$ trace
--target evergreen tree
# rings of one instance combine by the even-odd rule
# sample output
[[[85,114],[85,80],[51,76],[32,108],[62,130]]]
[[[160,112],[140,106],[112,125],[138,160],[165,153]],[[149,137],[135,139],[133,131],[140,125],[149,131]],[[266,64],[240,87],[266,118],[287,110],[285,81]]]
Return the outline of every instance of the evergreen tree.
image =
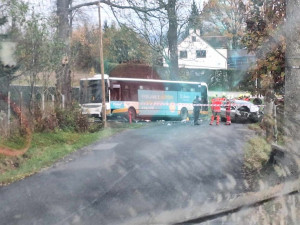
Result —
[[[192,29],[200,29],[202,24],[201,23],[199,10],[194,0],[191,7],[191,13],[188,20],[188,28],[190,29],[194,28]]]
[[[188,19],[188,23],[185,35],[187,36],[189,34],[189,30],[192,29],[197,30],[195,29],[199,29],[201,34],[203,29],[200,13],[198,8],[194,0],[191,6],[191,8],[190,15]]]

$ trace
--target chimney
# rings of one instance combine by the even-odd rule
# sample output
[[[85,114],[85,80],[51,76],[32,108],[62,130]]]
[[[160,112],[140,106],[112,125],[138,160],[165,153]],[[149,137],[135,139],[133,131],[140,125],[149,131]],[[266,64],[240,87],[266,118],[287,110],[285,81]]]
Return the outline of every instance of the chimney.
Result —
[[[193,34],[195,30],[192,28],[193,29],[189,29],[189,34]]]

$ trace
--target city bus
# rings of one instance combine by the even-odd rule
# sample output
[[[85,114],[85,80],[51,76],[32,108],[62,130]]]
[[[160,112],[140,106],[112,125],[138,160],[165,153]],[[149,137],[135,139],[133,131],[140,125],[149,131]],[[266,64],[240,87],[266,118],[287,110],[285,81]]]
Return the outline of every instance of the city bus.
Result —
[[[208,88],[206,83],[202,82],[175,81],[163,80],[130,78],[110,77],[104,74],[105,84],[105,94],[107,115],[127,115],[131,114],[132,119],[145,117],[149,118],[156,117],[177,117],[183,120],[193,116],[193,105],[192,103],[196,96],[199,96],[201,103],[206,104],[208,103]],[[101,75],[95,75],[94,77],[82,79],[80,81],[80,103],[83,113],[98,117],[101,117],[102,107],[102,98]],[[202,106],[199,114],[208,114],[208,106]]]

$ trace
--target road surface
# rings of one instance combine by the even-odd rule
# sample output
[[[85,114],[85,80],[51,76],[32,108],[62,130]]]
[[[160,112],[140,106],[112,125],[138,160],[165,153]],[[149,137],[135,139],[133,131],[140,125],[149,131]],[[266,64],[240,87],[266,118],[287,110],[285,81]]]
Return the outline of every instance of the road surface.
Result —
[[[73,154],[50,168],[28,178],[5,187],[0,188],[0,218],[1,224],[10,225],[28,225],[91,224],[163,224],[183,221],[189,217],[189,210],[199,207],[207,207],[212,203],[216,203],[234,198],[244,191],[247,185],[242,178],[242,170],[243,148],[245,141],[254,134],[243,124],[234,124],[230,126],[210,126],[205,123],[199,126],[193,126],[187,124],[167,122],[144,127],[139,129],[127,130],[105,140],[100,141]]]

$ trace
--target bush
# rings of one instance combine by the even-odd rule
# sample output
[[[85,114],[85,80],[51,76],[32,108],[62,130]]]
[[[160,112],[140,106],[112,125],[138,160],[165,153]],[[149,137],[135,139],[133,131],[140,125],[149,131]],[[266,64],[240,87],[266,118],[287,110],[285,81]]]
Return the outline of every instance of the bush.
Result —
[[[54,131],[58,126],[58,121],[55,114],[51,114],[47,116],[39,119],[40,120],[35,120],[35,131],[40,132],[45,132]]]
[[[103,123],[92,123],[92,125],[91,123],[88,129],[88,130],[90,133],[94,133],[97,132],[103,128]]]
[[[257,171],[261,170],[264,165],[269,159],[269,158],[271,151],[271,145],[267,143],[267,142],[264,138],[256,136],[257,137],[252,138],[246,143],[244,155],[244,164],[247,170],[252,171]]]
[[[73,107],[69,109],[64,109],[56,108],[54,112],[48,115],[44,115],[37,106],[34,111],[34,125],[35,131],[40,132],[48,132],[56,130],[57,128],[64,131],[79,132],[94,132],[99,131],[102,127],[102,123],[96,124],[90,123],[87,115],[83,115],[79,107]]]
[[[89,123],[88,116],[82,114],[80,108],[72,107],[74,108],[64,110],[60,109],[56,109],[56,117],[58,121],[58,124],[59,128],[65,131],[85,132],[89,131],[90,132],[94,132],[98,131],[102,128],[102,124],[97,124]]]

